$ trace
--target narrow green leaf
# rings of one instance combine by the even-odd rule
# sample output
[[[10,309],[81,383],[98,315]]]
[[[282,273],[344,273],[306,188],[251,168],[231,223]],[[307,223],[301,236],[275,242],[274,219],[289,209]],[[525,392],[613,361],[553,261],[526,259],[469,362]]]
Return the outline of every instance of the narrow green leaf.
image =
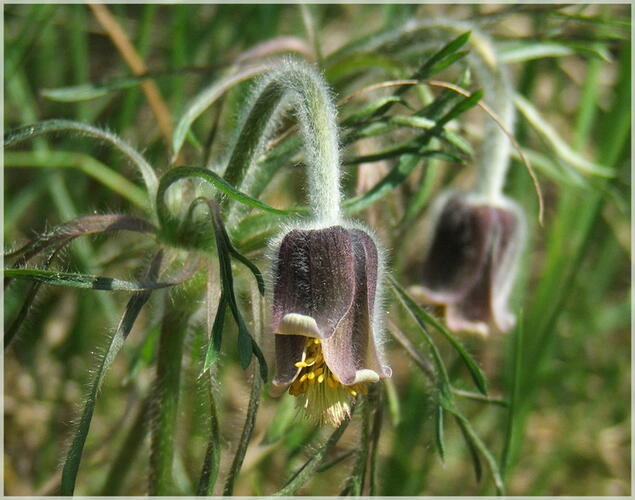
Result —
[[[462,47],[466,44],[470,37],[471,33],[470,30],[460,35],[449,42],[445,45],[437,52],[427,59],[413,76],[413,79],[422,80],[427,78],[434,73],[433,72],[434,67],[437,66],[442,69],[446,67],[441,63],[447,58],[451,58],[453,63],[456,60],[454,54]],[[405,87],[397,91],[398,94],[405,92]]]
[[[146,233],[152,233],[157,230],[152,224],[141,218],[124,214],[110,214],[108,215],[92,215],[79,217],[59,225],[17,249],[4,254],[4,258],[20,257],[15,266],[23,265],[36,255],[53,245],[61,243],[67,244],[71,240],[81,236],[97,234],[105,232],[124,230]]]
[[[429,73],[432,75],[439,73],[445,69],[458,61],[462,59],[469,54],[469,51],[465,50],[463,51],[459,51],[447,56],[445,59],[436,64],[430,69]]]
[[[102,358],[99,366],[91,383],[91,387],[85,403],[81,418],[70,447],[67,453],[62,473],[61,494],[65,496],[73,495],[78,471],[86,438],[88,433],[94,410],[98,393],[106,374],[114,359],[134,325],[139,313],[150,297],[152,291],[144,291],[133,295],[127,305],[123,316],[115,332],[111,338],[108,347]],[[155,256],[145,278],[150,281],[155,281],[159,275],[162,259],[162,251]]]
[[[396,166],[381,180],[367,192],[363,195],[347,200],[343,203],[343,207],[347,214],[353,214],[366,208],[385,196],[401,184],[405,179],[416,167],[419,163],[420,159],[419,155],[405,154],[400,157]]]
[[[562,44],[553,42],[531,42],[515,41],[512,43],[506,44],[501,46],[499,56],[502,63],[510,64],[529,61],[536,59],[542,59],[550,57],[560,57],[574,54],[574,50]]]
[[[453,406],[445,405],[444,409],[455,417],[469,445],[473,446],[474,450],[481,454],[487,463],[489,468],[498,494],[505,495],[505,489],[498,465],[492,454],[475,432],[467,418]]]
[[[512,446],[512,442],[515,437],[517,413],[519,409],[520,386],[522,378],[523,357],[524,335],[524,316],[521,311],[519,315],[517,326],[514,333],[513,352],[513,363],[510,393],[510,403],[507,414],[504,445],[501,457],[501,470],[504,477],[510,463]]]
[[[84,123],[67,120],[56,119],[40,122],[11,130],[4,135],[4,144],[5,148],[44,134],[67,132],[72,132],[95,138],[109,144],[122,153],[140,172],[146,185],[152,203],[157,190],[158,182],[154,169],[140,154],[126,142],[117,136],[111,133]]]
[[[244,370],[249,364],[252,352],[255,355],[259,362],[261,377],[267,381],[268,373],[267,365],[263,354],[251,335],[242,317],[234,294],[232,268],[231,267],[231,252],[232,246],[224,226],[217,203],[208,200],[208,205],[211,213],[218,254],[221,279],[222,292],[238,327],[238,348],[241,365]]]
[[[227,305],[227,301],[222,293],[221,296],[214,321],[210,338],[208,344],[205,357],[203,369],[201,375],[209,369],[217,361],[221,351],[222,341],[222,335]]]
[[[50,89],[41,89],[40,94],[47,99],[59,102],[78,102],[90,100],[102,97],[113,91],[120,90],[133,87],[149,77],[138,77],[136,78],[125,79],[101,85],[97,85],[90,83],[73,86]]]
[[[450,111],[438,120],[437,127],[442,127],[449,122],[467,111],[477,105],[483,96],[483,90],[479,89],[471,93],[470,96],[463,99],[451,108]]]
[[[596,163],[585,158],[572,149],[573,148],[562,139],[552,125],[547,122],[533,105],[523,97],[518,94],[514,95],[514,102],[517,108],[535,130],[545,141],[559,158],[581,171],[582,173],[604,177],[613,177],[612,170],[603,165]]]
[[[238,260],[243,264],[251,271],[254,276],[256,280],[260,295],[264,296],[265,290],[264,280],[262,274],[258,268],[247,258],[241,254],[235,249],[233,245],[230,245],[230,252],[232,256]]]
[[[245,369],[249,366],[251,360],[252,354],[252,339],[250,335],[247,331],[241,316],[239,328],[238,341],[238,350],[240,363],[242,368]]]
[[[442,323],[435,318],[408,296],[406,291],[395,282],[393,286],[399,287],[399,293],[407,297],[409,305],[415,312],[418,317],[424,322],[431,325],[444,336],[461,357],[469,371],[476,386],[482,394],[487,395],[487,383],[484,375],[472,357],[466,350],[445,327]]]
[[[157,198],[156,203],[158,216],[162,226],[173,224],[174,221],[165,202],[164,198],[166,190],[174,183],[182,179],[194,177],[199,178],[213,185],[226,195],[235,200],[270,213],[281,215],[295,215],[305,209],[293,210],[284,210],[276,209],[239,191],[221,177],[209,170],[197,167],[179,167],[168,170],[161,179],[157,193]]]
[[[466,444],[468,448],[472,462],[477,482],[480,482],[482,475],[482,467],[479,455],[479,452],[475,445],[462,420],[456,417],[455,419],[460,428]]]
[[[442,460],[445,461],[444,429],[444,411],[442,405],[437,405],[435,413],[435,440],[438,452]]]
[[[311,457],[292,477],[279,491],[275,492],[272,496],[293,496],[314,474],[322,464],[325,457],[328,452],[337,442],[349,424],[350,419],[345,419],[335,431],[331,435],[327,441],[315,452],[313,452]],[[354,407],[351,408],[351,419]]]
[[[437,374],[440,393],[441,398],[451,397],[451,386],[446,368],[443,362],[440,354],[427,328],[425,317],[421,312],[422,310],[397,282],[392,276],[388,276],[392,291],[419,326],[423,334],[423,338],[426,342],[432,354],[432,358]]]
[[[168,287],[175,284],[171,282],[161,282],[157,283],[151,282],[138,282],[126,281],[108,277],[83,274],[44,270],[40,269],[20,268],[16,269],[4,269],[4,277],[37,281],[47,285],[99,290],[116,291],[122,290],[127,291],[138,292],[151,290]]]
[[[348,116],[340,122],[340,126],[349,126],[361,122],[366,119],[373,116],[378,110],[389,104],[401,103],[407,105],[405,101],[399,96],[392,95],[390,96],[386,96],[375,100],[358,110]]]
[[[11,324],[5,325],[4,342],[4,349],[6,350],[17,334],[22,324],[26,318],[38,292],[42,283],[38,282],[33,282],[25,298],[21,308],[16,317]],[[64,241],[49,255],[44,265],[44,269],[48,269],[61,250],[67,245],[68,241]],[[6,289],[11,280],[5,276],[5,289]]]

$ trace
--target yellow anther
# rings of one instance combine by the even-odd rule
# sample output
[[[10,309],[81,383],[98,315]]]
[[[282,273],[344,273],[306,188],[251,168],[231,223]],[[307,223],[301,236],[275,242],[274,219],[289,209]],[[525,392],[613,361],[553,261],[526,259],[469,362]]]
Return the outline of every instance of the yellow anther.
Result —
[[[310,366],[315,363],[315,357],[313,357],[305,359],[304,364],[304,366]]]
[[[307,366],[306,362],[302,361],[301,361],[294,363],[294,366],[298,368],[302,368]]]
[[[302,375],[299,381],[302,382],[303,382],[307,379],[307,375],[306,373]]]
[[[316,374],[312,371],[307,374],[307,378],[310,380],[313,380],[314,379]]]
[[[350,389],[349,392],[353,397],[357,396],[358,393],[354,390]]]
[[[317,379],[318,383],[322,383],[323,382],[325,378],[323,374],[320,374]]]
[[[318,345],[320,344],[320,340],[318,339],[313,339],[313,344]]]

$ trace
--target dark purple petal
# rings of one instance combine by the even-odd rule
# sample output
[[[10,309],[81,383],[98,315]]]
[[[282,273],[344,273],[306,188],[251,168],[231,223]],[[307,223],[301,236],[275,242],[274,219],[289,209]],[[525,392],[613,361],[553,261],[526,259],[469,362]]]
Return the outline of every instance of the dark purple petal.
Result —
[[[354,249],[355,261],[355,290],[353,306],[339,324],[334,335],[323,343],[323,349],[325,360],[330,369],[340,380],[343,384],[348,385],[359,382],[359,377],[365,377],[370,381],[376,381],[380,376],[390,376],[390,371],[382,366],[378,355],[373,332],[373,319],[374,305],[377,285],[378,263],[377,249],[373,241],[364,231],[354,229],[350,231]]]
[[[352,306],[355,287],[355,266],[351,236],[347,230],[339,225],[324,229],[314,230],[292,230],[285,236],[280,245],[275,266],[274,302],[273,306],[272,325],[274,333],[298,334],[326,338],[331,336],[339,323]],[[279,331],[284,318],[288,314],[302,315],[314,319],[318,331]]]
[[[490,326],[503,333],[514,326],[515,317],[508,309],[507,303],[514,275],[513,268],[521,246],[520,223],[519,216],[513,212],[504,208],[485,206],[475,206],[472,211],[480,217],[488,219],[491,236],[491,244],[486,250],[487,256],[477,281],[472,284],[460,301],[449,305],[446,314],[447,325],[454,331],[474,331],[488,335]]]
[[[423,285],[432,302],[454,303],[465,297],[480,278],[487,264],[488,252],[491,243],[492,229],[496,219],[496,209],[488,206],[473,206],[462,199],[460,195],[452,195],[447,200],[436,223],[433,240],[425,259],[423,271]]]
[[[272,384],[277,385],[288,385],[294,380],[300,370],[294,364],[301,360],[303,351],[306,341],[305,337],[297,335],[275,335],[276,374]]]

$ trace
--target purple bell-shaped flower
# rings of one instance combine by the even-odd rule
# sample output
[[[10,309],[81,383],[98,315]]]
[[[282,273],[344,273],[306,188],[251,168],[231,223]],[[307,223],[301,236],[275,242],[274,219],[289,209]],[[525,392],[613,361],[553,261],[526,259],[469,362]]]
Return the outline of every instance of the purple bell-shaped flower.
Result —
[[[514,202],[506,198],[499,199],[495,204],[471,193],[447,192],[438,198],[431,211],[432,235],[424,258],[422,287],[418,290],[425,302],[444,306],[446,324],[451,330],[472,332],[488,335],[490,331],[507,332],[515,325],[515,318],[508,308],[508,301],[516,271],[518,259],[524,240],[524,215]]]
[[[319,422],[327,422],[336,426],[349,416],[351,396],[366,392],[368,384],[391,375],[391,370],[383,364],[378,343],[379,328],[377,298],[377,289],[381,268],[376,244],[368,233],[363,230],[336,225],[319,229],[293,229],[284,236],[278,248],[274,265],[274,295],[272,329],[275,334],[276,374],[273,384],[279,388],[289,387],[289,393],[297,397],[308,416]]]

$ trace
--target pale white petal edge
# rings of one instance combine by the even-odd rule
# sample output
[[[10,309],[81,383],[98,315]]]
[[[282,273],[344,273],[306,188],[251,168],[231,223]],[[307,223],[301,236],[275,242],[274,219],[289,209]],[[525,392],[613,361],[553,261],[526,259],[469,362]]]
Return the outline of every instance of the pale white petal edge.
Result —
[[[301,335],[311,337],[323,338],[324,336],[320,330],[314,318],[304,315],[296,313],[289,313],[283,317],[275,333],[285,335]]]

